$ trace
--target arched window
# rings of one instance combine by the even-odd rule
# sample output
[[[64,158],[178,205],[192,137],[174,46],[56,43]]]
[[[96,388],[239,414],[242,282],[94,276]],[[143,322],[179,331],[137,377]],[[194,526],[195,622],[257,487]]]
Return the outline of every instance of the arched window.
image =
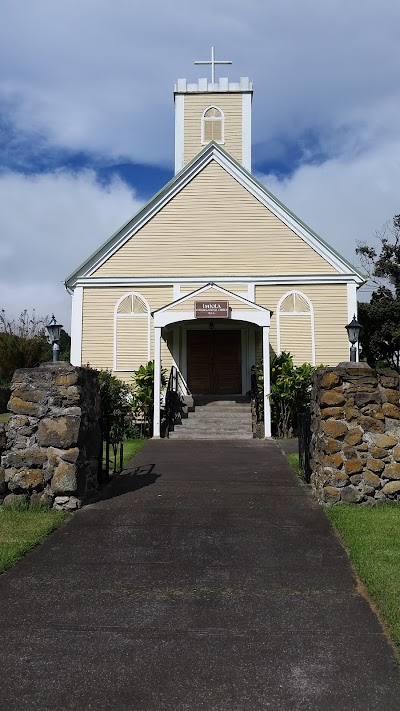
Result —
[[[137,292],[130,292],[121,297],[115,306],[114,317],[114,370],[127,372],[135,370],[142,364],[150,360],[151,355],[150,326],[150,308],[145,298]]]
[[[206,144],[212,140],[220,144],[224,144],[224,116],[222,111],[218,107],[210,106],[203,112],[201,126],[201,140],[202,144]]]
[[[299,364],[307,362],[315,365],[316,360],[315,351],[315,337],[314,314],[312,303],[306,295],[296,290],[293,290],[283,295],[279,302],[277,308],[277,352],[289,351],[293,357],[296,364]]]

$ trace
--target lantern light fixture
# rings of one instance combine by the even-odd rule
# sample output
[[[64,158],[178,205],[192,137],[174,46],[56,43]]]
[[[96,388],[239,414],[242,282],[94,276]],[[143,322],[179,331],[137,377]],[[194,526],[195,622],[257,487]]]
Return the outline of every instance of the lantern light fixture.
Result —
[[[50,343],[52,344],[53,356],[53,363],[59,362],[59,356],[60,348],[58,343],[60,339],[61,330],[63,326],[56,321],[54,314],[46,327],[48,332]]]
[[[357,349],[355,344],[358,342],[361,325],[357,320],[355,315],[355,313],[351,322],[345,326],[348,334],[348,338],[351,345],[350,350],[350,362],[357,362]]]

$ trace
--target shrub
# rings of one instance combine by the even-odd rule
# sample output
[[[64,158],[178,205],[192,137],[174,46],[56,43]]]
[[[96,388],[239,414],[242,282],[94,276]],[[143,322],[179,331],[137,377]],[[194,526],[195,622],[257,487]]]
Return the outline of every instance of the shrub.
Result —
[[[311,376],[316,367],[306,363],[298,366],[294,365],[292,356],[287,352],[283,352],[278,356],[274,356],[271,361],[271,392],[270,396],[272,428],[273,435],[283,438],[292,437],[297,433],[297,415],[310,403],[311,387]],[[257,366],[257,377],[259,388],[263,388],[262,363]]]
[[[141,416],[144,421],[144,435],[151,436],[154,414],[154,361],[150,361],[145,365],[141,365],[134,373],[132,392],[133,397],[132,402],[132,408],[135,414]],[[163,389],[166,385],[166,373],[165,369],[161,369],[161,386]]]

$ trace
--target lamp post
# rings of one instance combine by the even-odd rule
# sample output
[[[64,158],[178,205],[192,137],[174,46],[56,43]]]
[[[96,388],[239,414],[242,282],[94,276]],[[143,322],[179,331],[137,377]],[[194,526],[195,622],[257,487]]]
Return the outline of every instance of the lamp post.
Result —
[[[357,362],[357,349],[355,344],[357,343],[359,338],[359,334],[361,327],[360,323],[357,320],[355,314],[352,320],[348,325],[345,326],[346,330],[347,330],[349,342],[351,343],[350,352],[350,362]]]
[[[59,354],[60,348],[58,342],[60,339],[60,334],[62,325],[57,323],[54,313],[49,323],[46,327],[49,335],[50,343],[52,343],[53,359],[53,363],[59,362]]]

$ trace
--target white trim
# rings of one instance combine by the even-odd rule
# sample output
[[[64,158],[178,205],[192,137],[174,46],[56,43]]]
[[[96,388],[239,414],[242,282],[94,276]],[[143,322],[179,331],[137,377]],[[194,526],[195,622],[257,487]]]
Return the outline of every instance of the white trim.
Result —
[[[153,438],[160,438],[160,407],[161,385],[161,328],[155,327],[154,332],[154,408],[153,431]]]
[[[347,292],[348,320],[348,324],[351,322],[354,316],[357,318],[358,313],[357,294],[356,286],[350,282],[347,286]],[[359,360],[359,342],[356,345],[356,355],[357,363]],[[350,358],[350,349],[349,351],[349,360]],[[350,342],[349,344],[349,350],[350,348]]]
[[[244,93],[242,96],[242,166],[251,173],[251,112],[252,94],[248,93]]]
[[[207,165],[214,160],[242,185],[254,197],[308,244],[330,264],[342,274],[352,275],[353,280],[360,284],[365,283],[364,277],[347,263],[343,258],[338,255],[309,228],[303,223],[261,185],[214,142],[212,142],[171,181],[156,197],[125,225],[121,228],[109,239],[82,265],[69,277],[65,283],[70,288],[74,286],[78,278],[83,275],[88,276],[97,270],[103,263],[135,234],[198,174]]]
[[[213,104],[206,107],[203,112],[201,118],[201,145],[208,145],[210,142],[210,140],[206,140],[204,136],[204,121],[222,121],[221,141],[217,141],[213,139],[218,145],[224,145],[224,136],[225,118],[224,113],[220,107]],[[219,117],[214,117],[206,118],[205,116],[206,112],[211,109],[215,109],[220,112],[221,116]]]
[[[175,174],[184,167],[184,95],[175,95]]]
[[[187,284],[196,284],[203,285],[212,282],[231,284],[235,282],[257,286],[266,285],[293,285],[335,283],[347,283],[355,285],[365,283],[356,280],[354,274],[345,274],[317,275],[277,275],[273,276],[253,275],[238,275],[228,276],[224,275],[186,276],[139,276],[109,277],[82,277],[76,280],[77,286],[90,287],[119,286],[127,287],[139,285],[162,285],[175,286]]]
[[[255,330],[256,329],[253,328],[249,329],[249,344],[248,348],[249,366],[249,370],[254,364],[255,366]]]
[[[174,283],[173,286],[173,297],[174,301],[180,298],[181,294],[181,287],[180,283]]]
[[[247,295],[247,299],[250,301],[255,302],[255,283],[253,282],[249,282],[251,283],[248,283]]]
[[[277,307],[277,351],[279,355],[281,352],[281,333],[280,331],[281,327],[280,318],[288,316],[301,316],[310,318],[311,332],[312,365],[316,364],[315,332],[315,321],[313,305],[311,301],[307,295],[297,290],[290,290],[283,295],[278,302]],[[309,312],[281,312],[281,307],[286,298],[292,294],[295,295],[297,294],[304,299],[309,307]]]
[[[148,323],[147,332],[148,330],[147,345],[148,355],[147,360],[151,360],[151,315],[149,303],[145,297],[139,292],[133,291],[129,291],[119,298],[114,308],[113,329],[113,371],[118,372],[133,372],[131,371],[117,368],[117,323],[120,318],[143,318],[147,317]],[[125,314],[118,314],[118,306],[129,296],[136,296],[143,302],[147,310],[147,314],[137,314],[133,313]]]
[[[175,323],[179,323],[183,321],[199,321],[195,317],[193,309],[189,311],[177,311],[155,312],[154,314],[154,327],[164,327]],[[269,326],[270,322],[270,311],[265,311],[264,313],[254,310],[240,310],[232,309],[231,312],[230,321],[242,321],[262,326]]]
[[[264,410],[264,438],[271,438],[271,414],[270,391],[270,362],[269,339],[269,328],[264,326],[262,330],[263,358],[263,388]]]
[[[82,366],[82,334],[83,312],[83,286],[76,286],[72,295],[71,324],[71,346],[70,361],[73,366]]]
[[[226,296],[233,298],[243,304],[259,311],[265,311],[270,313],[270,310],[257,304],[249,302],[247,299],[222,287],[215,283],[211,282],[183,296],[177,300],[158,309],[153,312],[154,315],[165,312],[189,300],[195,296],[199,296],[209,290],[215,290]]]

